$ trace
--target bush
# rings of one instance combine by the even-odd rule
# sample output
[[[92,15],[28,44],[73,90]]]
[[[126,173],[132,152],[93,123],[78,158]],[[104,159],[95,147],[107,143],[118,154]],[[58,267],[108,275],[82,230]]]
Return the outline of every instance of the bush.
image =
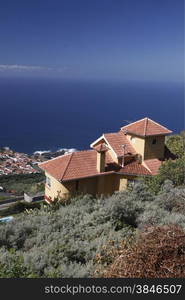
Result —
[[[159,173],[157,175],[149,177],[145,177],[144,180],[145,183],[153,194],[158,194],[161,190],[162,185],[163,185],[166,180],[170,180],[173,184],[175,186],[184,186],[185,184],[185,156],[182,156],[184,157],[174,160],[176,161],[171,160],[165,161],[161,166],[159,169]]]
[[[25,271],[25,278],[30,274],[34,277],[45,277],[52,276],[57,277],[86,276],[91,277],[95,267],[94,257],[109,240],[113,240],[116,245],[124,237],[133,235],[134,229],[125,224],[119,231],[116,231],[110,217],[106,218],[104,211],[104,202],[99,199],[94,199],[87,195],[83,197],[71,200],[71,204],[67,206],[60,205],[55,209],[49,206],[44,206],[39,210],[33,210],[29,215],[25,212],[21,214],[11,222],[0,225],[0,246],[4,248],[8,256],[12,248],[21,255],[22,262],[22,266]],[[1,266],[6,264],[1,256],[0,260]]]
[[[75,197],[70,200],[70,204],[66,205],[58,203],[53,206],[41,204],[40,209],[25,210],[25,205],[27,207],[34,204],[18,204],[18,207],[13,211],[19,211],[24,209],[24,211],[16,216],[13,221],[6,223],[0,225],[0,250],[4,254],[0,255],[0,266],[5,270],[14,270],[15,263],[12,257],[16,256],[17,264],[22,266],[16,269],[17,277],[93,277],[99,275],[94,270],[102,270],[112,263],[117,251],[120,247],[120,242],[124,240],[127,245],[135,242],[135,237],[138,230],[150,225],[168,225],[171,223],[185,227],[185,217],[180,209],[183,205],[185,189],[174,187],[171,182],[166,181],[159,194],[155,196],[149,192],[147,187],[142,181],[135,184],[132,189],[117,193],[107,198],[103,197],[96,199],[89,195]],[[114,255],[110,256],[114,251]]]
[[[24,264],[23,257],[15,251],[12,248],[12,250],[8,252],[4,249],[0,249],[0,257],[1,255],[0,264],[0,278],[15,278],[29,276],[29,272]]]
[[[183,131],[179,134],[181,135],[174,135],[170,136],[167,138],[166,143],[167,147],[171,150],[170,151],[179,157],[179,158],[183,156],[184,155],[185,141],[185,131]]]
[[[160,168],[159,172],[159,176],[161,179],[162,184],[164,181],[168,179],[172,181],[175,186],[178,186],[184,184],[185,180],[185,160],[184,158],[180,158],[175,161],[169,160],[164,163]]]
[[[14,214],[17,214],[22,212],[26,210],[38,208],[38,210],[41,206],[42,205],[38,202],[32,203],[28,203],[24,201],[18,201],[13,204],[12,204],[7,208],[0,211],[0,216],[3,217]]]
[[[179,227],[170,225],[172,226],[154,227],[149,227],[145,229],[145,231],[139,233],[138,239],[136,243],[130,247],[126,247],[124,243],[119,251],[119,254],[111,266],[104,272],[104,277],[111,277],[118,278],[116,277],[129,278],[180,278],[185,277],[185,255],[184,251],[185,247],[185,232]]]

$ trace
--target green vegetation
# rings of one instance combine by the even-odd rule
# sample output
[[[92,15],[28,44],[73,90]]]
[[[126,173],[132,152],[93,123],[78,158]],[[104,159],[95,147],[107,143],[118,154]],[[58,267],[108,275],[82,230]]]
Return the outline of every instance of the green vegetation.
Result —
[[[176,155],[177,155],[178,158],[183,157],[185,153],[185,131],[183,131],[178,135],[172,135],[168,137],[167,136],[166,145],[170,150],[170,151]]]
[[[146,228],[150,226],[162,226],[172,224],[185,229],[185,205],[184,200],[185,188],[173,187],[172,182],[166,181],[162,187],[158,195],[152,194],[144,183],[140,182],[136,183],[131,190],[116,193],[110,197],[106,198],[96,199],[88,195],[74,198],[69,205],[53,205],[55,206],[42,205],[41,209],[36,208],[31,211],[27,211],[20,214],[12,221],[6,224],[0,224],[0,277],[89,277],[102,276],[106,268],[114,262],[114,257],[111,253],[118,249],[120,244],[124,242],[128,247],[134,243],[138,238],[138,232],[142,232]]]
[[[168,145],[178,156],[177,161],[168,161],[163,164],[158,175],[149,179],[142,179],[125,191],[115,193],[109,197],[94,198],[90,195],[80,196],[70,199],[70,203],[64,204],[57,202],[52,205],[40,204],[36,207],[26,207],[22,204],[15,205],[13,212],[22,211],[12,222],[0,224],[0,277],[8,278],[13,277],[54,277],[111,277],[185,277],[185,195],[184,172],[184,154],[180,146],[183,136],[179,138],[170,137],[167,141]],[[34,183],[39,182],[43,178],[34,178]]]
[[[23,192],[35,193],[44,191],[44,185],[45,177],[43,173],[37,173],[35,174],[28,174],[12,175],[8,175],[0,176],[0,186],[2,186],[8,191],[10,190],[15,192],[13,193],[17,195],[22,195],[25,193]]]
[[[164,163],[162,165],[159,170],[159,174],[155,176],[149,178],[145,178],[145,182],[151,191],[152,192],[156,194],[159,192],[161,187],[164,183],[166,179],[172,181],[173,185],[176,186],[181,186],[185,185],[185,131],[182,131],[180,135],[173,135],[167,138],[166,144],[170,151],[177,156],[177,160],[172,160],[170,159]]]
[[[12,204],[7,208],[2,210],[0,210],[0,217],[5,217],[11,215],[15,215],[25,211],[31,210],[36,208],[40,208],[41,206],[41,202],[36,202],[30,203],[23,201],[18,201]]]
[[[11,198],[7,196],[0,196],[0,202],[7,199],[7,198]]]

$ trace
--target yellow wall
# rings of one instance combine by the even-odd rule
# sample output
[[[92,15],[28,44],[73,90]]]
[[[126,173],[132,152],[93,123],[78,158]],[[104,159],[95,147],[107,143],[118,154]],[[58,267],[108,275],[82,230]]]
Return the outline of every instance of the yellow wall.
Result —
[[[87,194],[91,194],[95,196],[97,191],[98,178],[97,177],[93,177],[91,178],[86,178],[79,180],[79,188],[78,193]]]
[[[129,135],[128,133],[127,137],[132,145],[136,151],[136,152],[142,156],[142,160],[150,159],[155,158],[159,158],[159,159],[164,157],[164,156],[165,136],[156,136],[148,137],[142,138],[144,137],[138,137],[133,135]],[[152,144],[153,139],[156,139],[156,144]]]
[[[73,181],[65,183],[65,185],[60,183],[60,182],[53,177],[47,173],[45,175],[50,178],[51,184],[50,188],[46,183],[45,188],[45,195],[53,200],[58,197],[64,198],[68,197],[69,194],[73,191],[75,186],[75,182]]]
[[[119,190],[120,191],[125,190],[127,187],[127,178],[123,177],[120,176]]]
[[[115,191],[120,189],[120,182],[119,180],[120,176],[113,174],[102,176],[98,176],[90,178],[86,178],[78,180],[78,190],[76,190],[76,180],[72,181],[66,182],[61,183],[54,178],[50,175],[46,173],[46,176],[50,178],[51,183],[51,187],[49,187],[46,183],[45,188],[45,195],[52,200],[54,200],[54,198],[64,199],[76,194],[91,194],[95,196],[97,195],[99,196],[102,194],[107,195],[111,195]]]
[[[99,176],[98,179],[98,185],[97,194],[99,195],[103,194],[106,195],[110,195],[115,192],[113,191],[119,190],[119,180],[118,176],[114,174],[109,174],[111,175]]]
[[[103,139],[99,141],[95,144],[93,145],[96,146],[102,144],[103,142],[106,143],[109,149],[106,153],[110,153],[109,154],[113,160],[117,163],[118,163],[118,159],[116,153],[111,149],[109,148],[111,148],[110,145],[108,145],[106,141]]]
[[[145,139],[141,137],[139,137],[132,135],[127,134],[127,137],[133,147],[137,153],[141,155],[143,159],[144,156],[145,146]]]
[[[78,181],[78,190],[76,190],[76,180],[61,183],[57,180],[47,173],[45,175],[50,178],[51,184],[50,188],[46,183],[45,188],[45,195],[52,200],[54,200],[54,198],[64,199],[76,194],[91,194],[95,196],[98,192],[98,177],[86,178],[79,180]]]
[[[106,195],[111,195],[115,190],[119,190],[119,184],[117,176],[113,174],[109,174],[111,175],[99,176],[79,180],[79,191],[77,192],[84,194],[90,194],[94,195],[94,196],[103,194]]]
[[[130,180],[134,180],[137,178],[133,176],[129,176],[121,175],[119,177],[119,191],[125,190],[127,188],[129,181]]]
[[[110,149],[110,150],[107,151],[108,154],[109,152],[109,154],[113,160],[114,162],[119,163],[117,156],[114,151]]]
[[[97,152],[97,171],[100,172],[104,172],[105,170],[105,157],[106,153],[104,152],[100,152],[102,153]]]
[[[149,159],[156,158],[163,159],[164,157],[165,138],[165,136],[154,136],[152,137],[147,137],[146,140],[145,146],[144,159]],[[156,139],[156,144],[152,144],[153,139]]]
[[[111,174],[109,175],[102,176],[98,176],[90,178],[80,179],[79,182],[78,187],[78,191],[76,191],[76,180],[63,183],[61,183],[48,174],[46,172],[46,176],[50,178],[51,182],[51,187],[45,186],[45,195],[52,200],[54,200],[54,198],[64,199],[68,198],[73,195],[78,194],[91,194],[95,196],[106,195],[110,195],[114,193],[115,191],[119,191],[123,190],[127,188],[128,179],[133,179],[133,178],[122,175]]]

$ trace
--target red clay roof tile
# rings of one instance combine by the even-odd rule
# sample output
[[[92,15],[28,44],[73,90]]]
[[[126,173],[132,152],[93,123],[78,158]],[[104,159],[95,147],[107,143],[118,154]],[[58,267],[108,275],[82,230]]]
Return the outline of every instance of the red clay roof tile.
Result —
[[[116,133],[110,133],[104,134],[104,136],[107,141],[118,157],[129,154],[134,155],[132,154],[136,154],[136,152],[132,145],[130,143],[125,134],[121,131],[120,131]],[[126,147],[124,148],[123,149],[123,144]]]
[[[152,175],[157,175],[158,173],[158,171],[162,163],[162,161],[158,159],[147,159],[149,160],[145,160],[144,162],[148,168],[151,172]]]
[[[130,175],[152,175],[151,172],[150,172],[142,165],[137,161],[133,161],[131,162],[120,169],[118,173],[120,174],[121,172],[121,174]]]
[[[84,151],[74,152],[70,154],[60,156],[56,158],[50,160],[43,163],[39,164],[39,167],[47,172],[52,176],[58,180],[63,181],[71,180],[74,179],[87,177],[99,175],[104,173],[99,173],[97,170],[97,152],[94,150],[86,150],[88,151]],[[110,165],[113,161],[110,155],[107,152],[106,157],[106,166]],[[106,172],[106,174],[112,172],[113,170],[108,171],[110,172]]]
[[[100,174],[97,170],[97,151],[106,151],[107,149],[105,145],[100,144],[94,147],[95,149],[91,150],[75,152],[52,159],[43,163],[39,164],[40,168],[44,170],[59,181],[65,181],[88,177],[95,176],[112,173],[113,172],[118,172],[122,174],[133,175],[156,175],[160,166],[162,162],[157,159],[145,160],[146,168],[137,161],[132,161],[130,162],[122,168],[117,164],[116,164],[107,151],[106,156],[106,164],[105,168],[106,172]],[[171,131],[157,123],[153,121],[148,118],[143,119],[123,127],[122,127],[120,131],[115,133],[107,133],[102,136],[102,142],[105,141],[113,150],[118,157],[125,155],[133,155],[137,154],[133,147],[130,143],[125,134],[125,132],[129,132],[138,135],[143,136],[158,135],[171,133]],[[98,140],[97,143],[101,143],[101,140]]]
[[[165,127],[148,118],[145,118],[140,120],[125,126],[120,129],[124,132],[125,132],[142,136],[161,135],[165,135],[173,132],[169,130]]]
[[[70,154],[68,154],[60,156],[56,158],[54,158],[50,160],[39,164],[38,166],[45,171],[51,175],[58,180],[61,180],[68,165],[72,155],[74,154],[72,153]]]

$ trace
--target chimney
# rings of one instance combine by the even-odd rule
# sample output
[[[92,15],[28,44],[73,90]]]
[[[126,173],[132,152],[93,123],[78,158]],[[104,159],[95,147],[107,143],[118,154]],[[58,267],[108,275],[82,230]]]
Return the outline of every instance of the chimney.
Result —
[[[105,160],[106,156],[105,158],[106,154],[105,156],[106,151],[108,151],[108,149],[106,145],[105,144],[101,144],[99,145],[94,147],[94,150],[98,151],[97,152],[97,170],[99,173],[104,172],[105,172]]]

